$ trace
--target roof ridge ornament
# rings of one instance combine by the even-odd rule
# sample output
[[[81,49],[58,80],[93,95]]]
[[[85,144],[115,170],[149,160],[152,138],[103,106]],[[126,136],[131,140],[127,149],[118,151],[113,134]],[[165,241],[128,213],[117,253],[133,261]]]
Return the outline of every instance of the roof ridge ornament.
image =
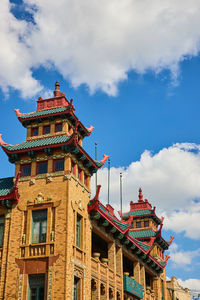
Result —
[[[166,242],[170,244],[168,245],[171,245],[173,240],[174,240],[174,237],[172,236],[170,236],[170,240]]]
[[[60,96],[60,82],[59,84],[58,79],[55,84],[54,96],[56,97]]]
[[[99,161],[104,164],[105,164],[106,160],[111,157],[108,155],[103,154],[103,159]]]
[[[3,146],[1,145],[6,145],[6,144],[2,139],[2,134],[0,134],[0,145]]]
[[[90,125],[90,127],[88,129],[86,126],[87,131],[88,130],[91,134],[94,129],[94,126]]]
[[[139,199],[138,202],[143,202],[143,198],[142,189],[140,186],[139,191],[139,197],[138,195]]]
[[[97,185],[96,193],[93,199],[92,200],[93,200],[96,199],[94,200],[99,200],[99,195],[101,187],[101,185]]]
[[[14,109],[15,112],[17,117],[21,116],[23,114],[21,113],[20,113],[19,109]]]

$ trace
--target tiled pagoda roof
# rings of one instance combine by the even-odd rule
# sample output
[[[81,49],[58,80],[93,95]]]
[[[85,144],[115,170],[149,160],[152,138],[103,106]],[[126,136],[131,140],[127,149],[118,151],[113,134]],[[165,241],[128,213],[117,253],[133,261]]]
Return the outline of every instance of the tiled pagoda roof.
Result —
[[[142,210],[138,210],[130,211],[126,213],[122,214],[122,216],[123,218],[131,216],[140,216],[153,214],[154,212],[153,210],[145,209],[140,209]]]
[[[28,154],[31,158],[35,157],[37,151],[45,151],[48,155],[52,152],[53,148],[56,149],[61,148],[62,151],[66,153],[72,153],[77,156],[77,159],[81,160],[84,166],[87,167],[90,173],[91,174],[97,171],[97,169],[102,167],[108,157],[106,154],[101,161],[96,161],[91,158],[78,142],[80,137],[89,136],[94,128],[93,126],[86,128],[74,114],[74,105],[72,104],[73,100],[68,101],[63,93],[61,93],[59,88],[60,84],[56,81],[54,93],[54,98],[42,99],[40,96],[37,102],[37,111],[29,113],[20,113],[18,109],[15,110],[17,116],[21,123],[26,127],[32,122],[40,122],[45,119],[53,120],[53,119],[58,117],[62,119],[70,120],[73,127],[73,133],[70,137],[66,132],[55,133],[54,135],[32,137],[21,143],[16,145],[11,145],[4,142],[1,138],[1,133],[0,136],[0,145],[4,151],[8,156],[11,163],[19,161],[22,154]]]
[[[148,251],[149,250],[151,246],[139,241],[136,242],[146,251]]]
[[[18,181],[20,176],[20,172],[19,172],[16,177],[15,181],[14,183],[13,177],[3,178],[0,179],[0,204],[5,207],[10,208],[12,207],[12,204],[17,203],[19,199],[18,188],[17,189]]]
[[[21,113],[18,117],[21,119],[28,119],[38,117],[42,117],[44,116],[53,114],[63,112],[67,112],[65,111],[69,110],[69,107],[58,107],[56,108],[48,109],[34,112],[30,113]]]
[[[0,196],[5,196],[10,193],[12,188],[14,187],[13,177],[9,177],[7,178],[1,178],[0,181]]]
[[[158,232],[156,232],[151,229],[145,229],[147,230],[143,229],[145,230],[141,229],[143,230],[133,230],[129,232],[131,233],[129,233],[132,237],[137,238],[144,238],[155,237],[157,233]]]
[[[160,235],[160,229],[156,232],[150,229],[146,230],[133,230],[129,221],[120,220],[116,217],[114,213],[114,209],[109,205],[104,206],[98,199],[99,195],[100,187],[98,185],[96,194],[94,198],[89,202],[88,207],[88,211],[90,215],[90,218],[97,221],[98,226],[101,226],[105,227],[106,231],[113,234],[114,238],[119,239],[121,244],[126,245],[128,249],[130,249],[137,255],[146,262],[157,272],[161,272],[166,265],[168,257],[162,263],[154,257],[150,255],[150,250],[152,249],[155,239],[163,243],[163,240]],[[138,238],[143,238],[146,237],[150,239],[149,242],[138,240]]]
[[[47,149],[48,150],[52,148],[61,148],[62,150],[79,156],[85,166],[89,167],[91,172],[93,173],[103,166],[108,156],[104,154],[104,158],[100,161],[93,160],[81,146],[77,141],[76,136],[76,130],[71,136],[63,135],[57,135],[52,137],[40,138],[24,142],[20,144],[14,145],[7,144],[2,141],[0,135],[0,144],[3,150],[5,151],[9,158],[10,162],[14,162],[19,160],[19,155],[24,153],[28,153],[28,155],[33,155],[34,151],[38,151]]]
[[[35,139],[30,141],[26,141],[16,145],[12,145],[6,144],[7,145],[2,145],[2,147],[9,151],[13,152],[13,151],[17,152],[16,151],[27,149],[34,149],[40,147],[53,145],[67,142],[68,141],[70,137],[69,137],[65,135],[61,135],[59,136],[55,136],[47,138]]]
[[[29,113],[22,113],[18,110],[20,109],[15,109],[16,114],[19,120],[25,127],[33,122],[37,122],[35,121],[41,122],[41,120],[43,120],[47,119],[52,120],[55,118],[60,117],[60,118],[69,120],[74,126],[78,121],[78,126],[77,130],[83,137],[88,136],[89,136],[94,128],[93,126],[90,126],[90,128],[85,127],[76,116],[74,113],[75,109],[73,104],[73,98],[72,100],[71,98],[70,103],[65,96],[65,94],[61,93],[59,88],[60,84],[56,81],[54,93],[54,98],[42,99],[40,96],[37,101],[37,111]]]
[[[162,223],[162,219],[158,218],[156,214],[155,213],[155,206],[153,209],[152,207],[150,203],[149,203],[147,199],[143,200],[142,190],[140,188],[139,190],[139,198],[138,202],[135,202],[131,201],[130,204],[130,211],[122,214],[121,216],[123,220],[127,220],[131,218],[144,218],[148,216],[149,217],[153,219],[157,224],[161,224]]]

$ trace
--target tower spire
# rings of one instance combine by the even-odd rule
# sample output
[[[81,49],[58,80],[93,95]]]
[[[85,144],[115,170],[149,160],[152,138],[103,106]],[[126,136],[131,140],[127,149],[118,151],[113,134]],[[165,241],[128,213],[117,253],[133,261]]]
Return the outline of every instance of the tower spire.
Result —
[[[60,82],[59,84],[58,79],[55,84],[54,97],[60,96]]]
[[[143,202],[143,199],[142,188],[139,188],[139,198],[138,202]]]

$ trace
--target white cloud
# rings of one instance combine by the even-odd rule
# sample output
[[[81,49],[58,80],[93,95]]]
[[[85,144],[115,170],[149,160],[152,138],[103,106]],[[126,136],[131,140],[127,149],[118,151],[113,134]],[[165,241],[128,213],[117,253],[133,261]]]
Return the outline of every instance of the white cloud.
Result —
[[[197,291],[199,295],[200,293],[200,279],[191,278],[186,280],[185,281],[180,279],[178,279],[179,284],[183,287],[186,288],[190,289],[192,291]]]
[[[190,202],[191,206],[181,210],[177,212],[174,212],[166,216],[165,223],[165,229],[169,229],[174,230],[179,233],[185,230],[185,236],[195,239],[199,239],[200,237],[200,225],[199,221],[200,217],[200,203]]]
[[[119,211],[119,173],[123,172],[123,211],[129,210],[129,201],[138,201],[138,189],[141,185],[143,189],[144,198],[148,198],[152,206],[157,206],[157,212],[159,216],[165,215],[164,228],[179,232],[184,232],[187,237],[198,239],[200,238],[200,227],[199,223],[200,215],[200,163],[200,148],[197,144],[176,144],[168,148],[165,148],[154,154],[146,150],[141,156],[140,160],[131,163],[127,168],[123,167],[117,168],[111,167],[111,173],[110,196],[110,203]],[[98,171],[98,183],[102,185],[100,196],[103,202],[107,202],[107,168]]]
[[[48,0],[23,0],[30,11],[32,5],[38,9],[31,10],[36,24],[29,24],[25,21],[17,21],[9,11],[9,0],[2,0],[1,7],[1,42],[4,53],[0,52],[0,56],[3,67],[0,68],[0,85],[6,87],[11,86],[22,91],[24,96],[36,93],[41,88],[39,84],[32,76],[31,70],[41,65],[45,67],[51,66],[58,71],[76,87],[85,83],[93,93],[98,88],[111,95],[116,95],[118,82],[127,78],[127,71],[134,70],[141,74],[149,70],[158,72],[164,69],[170,69],[175,78],[177,74],[179,62],[190,57],[198,54],[200,46],[200,2],[195,0],[186,1],[176,0],[167,0],[163,1],[155,0],[128,0],[92,1],[88,0],[82,1],[62,0],[58,1]]]
[[[173,263],[175,267],[182,268],[186,267],[187,266],[191,266],[193,259],[200,256],[200,248],[192,251],[187,251],[179,250],[177,244],[173,243],[170,248],[170,258]]]
[[[10,12],[10,5],[8,0],[1,0],[0,23],[0,38],[1,42],[0,53],[0,86],[5,93],[7,93],[10,86],[21,91],[23,97],[28,97],[38,92],[41,88],[41,87],[38,81],[32,77],[31,66],[32,68],[31,56],[23,40],[28,35],[29,29],[25,21],[20,21],[15,18]]]

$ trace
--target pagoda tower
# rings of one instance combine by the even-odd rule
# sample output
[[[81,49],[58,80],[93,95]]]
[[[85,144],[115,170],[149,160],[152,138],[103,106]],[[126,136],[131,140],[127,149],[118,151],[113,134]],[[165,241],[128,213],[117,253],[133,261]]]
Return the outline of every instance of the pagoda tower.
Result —
[[[87,208],[90,198],[90,180],[93,173],[103,166],[108,156],[104,155],[102,161],[94,161],[83,148],[82,143],[83,139],[91,134],[93,127],[86,128],[75,114],[75,110],[72,98],[69,102],[61,90],[58,80],[55,85],[54,96],[48,99],[37,98],[37,111],[29,113],[21,113],[17,108],[15,111],[18,119],[27,131],[26,141],[15,145],[6,144],[0,137],[0,145],[8,157],[10,163],[15,164],[15,178],[6,179],[0,184],[6,186],[7,190],[0,191],[4,200],[1,204],[1,210],[6,210],[8,218],[5,223],[4,238],[4,245],[1,260],[0,299],[71,299],[74,292],[74,286],[80,285],[80,280],[85,294],[90,296],[91,288],[91,275],[90,271],[91,257],[91,247],[90,222]]]
[[[174,238],[173,236],[168,242],[161,236],[164,218],[164,217],[159,218],[155,212],[156,207],[152,207],[152,206],[147,199],[143,200],[142,188],[139,188],[138,202],[130,201],[130,211],[122,214],[121,216],[122,220],[129,224],[130,224],[129,235],[135,239],[136,239],[138,243],[148,250],[148,253],[158,261],[161,265],[165,266],[169,256],[165,256],[164,252],[168,249],[172,242]]]

